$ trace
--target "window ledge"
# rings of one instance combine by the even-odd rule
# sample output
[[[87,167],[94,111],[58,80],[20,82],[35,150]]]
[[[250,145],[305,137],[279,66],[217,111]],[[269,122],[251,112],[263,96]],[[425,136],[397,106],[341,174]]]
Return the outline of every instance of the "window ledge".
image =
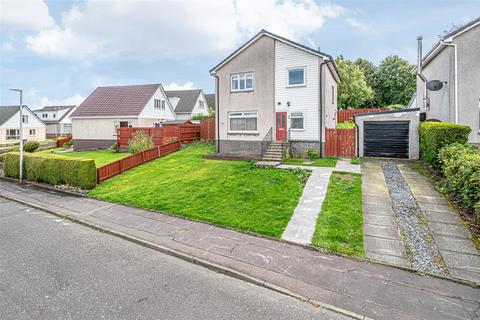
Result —
[[[227,135],[238,136],[242,135],[249,136],[259,136],[259,133],[257,132],[228,132]]]
[[[249,89],[247,90],[238,90],[232,91],[231,89],[230,93],[247,93],[255,91],[253,89]]]
[[[290,88],[297,88],[306,87],[306,84],[301,84],[299,85],[288,85],[285,87]]]

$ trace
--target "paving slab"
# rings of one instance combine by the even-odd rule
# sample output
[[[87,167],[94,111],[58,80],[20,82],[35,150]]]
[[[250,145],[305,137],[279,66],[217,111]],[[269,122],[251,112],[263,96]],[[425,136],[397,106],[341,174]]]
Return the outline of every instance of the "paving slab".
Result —
[[[0,181],[0,196],[26,203],[121,237],[205,266],[278,290],[301,296],[306,299],[352,312],[361,319],[466,319],[478,317],[480,308],[480,296],[478,288],[436,277],[422,276],[412,272],[375,263],[367,263],[333,255],[329,255],[301,246],[259,237],[160,213],[89,199],[57,191],[50,193],[37,186]],[[102,215],[102,210],[91,208],[91,203],[110,212]],[[65,203],[74,203],[77,208],[65,208]],[[119,220],[113,213],[114,207],[122,216]],[[87,210],[83,211],[79,208],[88,201]],[[132,218],[126,218],[124,213],[130,213]]]
[[[383,173],[380,166],[381,162],[376,159],[364,159],[362,166],[362,191],[364,226],[364,244],[366,256],[374,260],[406,267],[410,267],[410,263],[407,257],[404,244],[392,209],[392,205]]]
[[[415,171],[410,163],[403,161],[399,168],[410,188],[414,197],[427,218],[427,223],[430,230],[440,252],[452,276],[471,281],[479,281],[480,277],[480,253],[472,242],[472,235],[462,222],[459,216],[445,198],[445,197],[435,190],[428,178]]]

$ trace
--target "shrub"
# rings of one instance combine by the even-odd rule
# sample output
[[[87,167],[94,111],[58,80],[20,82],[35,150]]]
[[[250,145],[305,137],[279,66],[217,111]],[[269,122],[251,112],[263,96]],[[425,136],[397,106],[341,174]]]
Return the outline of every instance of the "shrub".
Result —
[[[151,136],[142,131],[137,131],[133,133],[132,138],[129,142],[129,144],[128,151],[134,154],[140,152],[150,149],[154,148],[154,144]]]
[[[212,116],[208,115],[197,114],[197,115],[192,116],[192,120],[201,120],[199,121],[210,118]]]
[[[458,201],[468,207],[474,208],[477,215],[480,215],[480,152],[474,147],[470,145],[464,145],[455,143],[441,149],[439,155],[439,160],[444,178],[444,187],[447,191],[455,194]]]
[[[62,184],[66,184],[84,189],[93,189],[96,185],[96,169],[94,160],[88,159],[59,157],[54,155],[24,154],[23,166],[24,178],[27,180],[42,182],[54,185]],[[19,153],[8,153],[5,158],[4,169],[5,176],[15,178],[19,177]]]
[[[436,169],[440,169],[440,165],[438,155],[441,148],[457,142],[458,143],[465,144],[468,140],[468,136],[471,131],[470,127],[463,125],[459,125],[450,123],[438,122],[425,122],[420,125],[419,133],[420,137],[420,151],[421,157],[432,165]]]
[[[71,140],[67,142],[62,146],[65,148],[69,148],[73,146],[73,140]]]
[[[166,140],[166,144],[171,143],[172,143],[178,140],[178,138],[176,137],[171,137]]]
[[[310,148],[312,149],[308,149],[307,154],[308,152],[308,156],[310,159],[314,159],[318,158],[318,151],[316,149]]]
[[[6,155],[6,153],[1,153],[0,156],[0,163],[4,163]]]
[[[110,149],[113,151],[111,152],[117,153],[119,150],[118,143],[116,143],[112,145]]]
[[[25,152],[29,152],[31,153],[38,149],[40,144],[36,141],[27,141],[23,147],[23,149]]]
[[[388,110],[398,110],[405,109],[405,106],[401,104],[391,104],[393,105],[389,105],[385,107]]]

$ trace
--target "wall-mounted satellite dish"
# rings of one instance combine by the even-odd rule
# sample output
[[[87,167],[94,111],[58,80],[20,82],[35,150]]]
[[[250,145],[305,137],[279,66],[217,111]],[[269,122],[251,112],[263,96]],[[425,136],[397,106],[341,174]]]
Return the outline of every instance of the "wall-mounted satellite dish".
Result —
[[[437,91],[443,88],[443,82],[439,80],[429,80],[426,85],[428,90],[433,91]]]

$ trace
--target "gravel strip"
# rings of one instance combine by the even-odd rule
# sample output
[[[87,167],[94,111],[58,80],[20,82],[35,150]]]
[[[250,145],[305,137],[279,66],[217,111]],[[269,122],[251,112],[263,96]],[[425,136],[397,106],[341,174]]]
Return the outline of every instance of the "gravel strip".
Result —
[[[392,160],[387,162],[383,162],[381,166],[383,171],[393,206],[393,210],[405,243],[407,254],[412,262],[412,267],[418,271],[444,275],[448,275],[448,270],[428,228],[426,224],[426,216],[419,207],[407,183],[396,165]]]

